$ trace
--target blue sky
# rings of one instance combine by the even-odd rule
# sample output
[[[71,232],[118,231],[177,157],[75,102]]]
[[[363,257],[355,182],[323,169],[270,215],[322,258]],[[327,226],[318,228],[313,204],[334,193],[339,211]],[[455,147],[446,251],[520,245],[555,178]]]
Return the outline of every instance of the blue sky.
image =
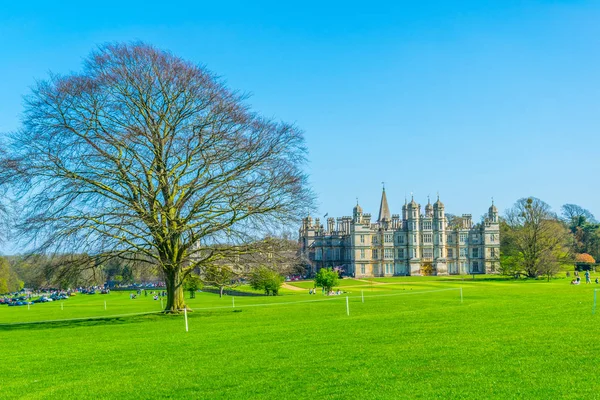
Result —
[[[295,123],[305,131],[309,151],[311,183],[319,199],[319,215],[349,215],[357,197],[365,210],[377,214],[382,180],[385,184],[392,213],[399,213],[406,193],[414,192],[416,200],[422,203],[439,191],[449,213],[481,215],[488,209],[492,195],[501,211],[521,197],[535,195],[557,209],[566,202],[578,203],[600,216],[600,187],[597,183],[600,106],[600,2],[538,2],[504,1],[320,2],[193,2],[105,1],[100,3],[31,1],[4,3],[0,13],[0,133],[18,128],[23,96],[36,79],[44,79],[49,71],[63,73],[80,70],[82,59],[98,44],[109,41],[144,40],[207,67],[222,76],[231,88],[251,93],[250,104],[265,115]],[[15,252],[9,245],[4,251]]]

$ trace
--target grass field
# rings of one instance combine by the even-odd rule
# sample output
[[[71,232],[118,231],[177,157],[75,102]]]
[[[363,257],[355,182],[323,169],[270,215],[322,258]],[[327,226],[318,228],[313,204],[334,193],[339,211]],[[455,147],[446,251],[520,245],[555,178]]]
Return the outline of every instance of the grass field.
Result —
[[[235,309],[230,298],[202,292],[188,302],[195,311],[189,314],[189,332],[185,332],[183,317],[154,314],[110,318],[111,315],[158,311],[161,305],[149,296],[130,301],[128,292],[105,295],[81,295],[65,301],[62,311],[58,303],[36,304],[28,308],[0,306],[0,347],[1,353],[0,398],[157,398],[322,398],[341,399],[412,398],[545,398],[600,398],[600,315],[591,315],[594,285],[571,286],[567,279],[545,281],[444,280],[423,277],[387,279],[365,287],[358,281],[343,286],[349,297],[350,316],[346,315],[346,296],[326,297],[283,289],[281,297],[235,297]],[[22,321],[57,320],[86,317],[107,317],[101,319],[7,325]],[[464,303],[460,302],[460,292],[456,288],[463,287]],[[291,283],[303,287],[306,283]]]

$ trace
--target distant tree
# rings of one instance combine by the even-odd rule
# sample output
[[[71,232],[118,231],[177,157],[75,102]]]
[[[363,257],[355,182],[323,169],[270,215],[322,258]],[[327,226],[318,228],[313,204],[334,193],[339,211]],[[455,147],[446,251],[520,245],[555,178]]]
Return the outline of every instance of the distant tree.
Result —
[[[595,263],[595,259],[590,255],[586,253],[581,253],[583,254],[576,254],[575,259],[576,262],[583,263],[588,263],[592,264]]]
[[[206,266],[201,269],[200,279],[204,285],[217,287],[219,290],[219,296],[222,297],[225,288],[233,287],[239,285],[240,277],[233,270],[230,266],[213,264]]]
[[[195,274],[191,274],[186,277],[186,278],[184,282],[184,289],[190,292],[190,298],[195,298],[195,292],[200,289],[201,289],[203,285],[202,281],[199,276],[193,275]]]
[[[251,287],[255,290],[260,290],[264,291],[267,296],[272,295],[277,296],[280,288],[284,281],[283,277],[277,272],[265,266],[262,266],[255,269],[250,275],[250,283]]]
[[[434,271],[434,268],[432,263],[430,262],[423,262],[421,268],[421,274],[425,276],[428,276],[433,275]]]
[[[538,270],[539,275],[545,275],[550,282],[550,278],[560,271],[561,267],[561,263],[560,256],[556,253],[549,249],[542,252],[539,257]]]
[[[332,268],[322,268],[315,274],[315,285],[323,288],[327,292],[331,291],[333,287],[338,284],[339,276],[338,272],[333,270]]]
[[[512,208],[507,211],[505,219],[506,225],[503,230],[505,243],[502,247],[504,254],[504,260],[510,256],[515,263],[514,267],[517,274],[523,274],[529,277],[536,277],[548,270],[543,264],[555,261],[559,263],[563,262],[567,259],[569,238],[568,231],[564,224],[560,221],[547,204],[539,199],[531,197],[518,200]]]
[[[23,288],[24,282],[18,278],[17,274],[12,270],[9,261],[4,257],[0,257],[0,294],[5,293],[17,291]]]
[[[563,219],[570,227],[575,226],[579,226],[583,225],[586,221],[590,223],[597,223],[597,222],[593,214],[588,210],[578,205],[572,204],[564,204],[561,208],[561,215]]]
[[[185,307],[183,279],[197,267],[209,265],[233,254],[260,252],[256,239],[298,221],[313,200],[304,169],[306,150],[303,134],[296,126],[268,119],[251,110],[242,95],[227,88],[217,76],[204,68],[144,43],[102,45],[85,60],[83,71],[63,76],[52,74],[48,80],[38,82],[26,98],[22,128],[11,135],[7,154],[0,158],[0,183],[7,184],[24,202],[22,216],[16,230],[19,237],[37,245],[35,252],[47,254],[63,254],[74,249],[89,255],[78,259],[87,268],[91,257],[97,266],[114,257],[143,260],[160,269],[165,279],[168,293],[165,312],[177,312]],[[69,268],[77,268],[77,264],[71,261]]]

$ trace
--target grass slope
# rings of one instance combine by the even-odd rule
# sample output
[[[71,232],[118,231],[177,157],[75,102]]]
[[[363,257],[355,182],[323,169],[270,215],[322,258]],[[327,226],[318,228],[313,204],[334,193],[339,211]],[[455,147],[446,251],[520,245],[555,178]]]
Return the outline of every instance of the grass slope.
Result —
[[[189,315],[190,332],[185,332],[182,316],[145,315],[130,317],[0,327],[0,346],[3,371],[0,375],[0,398],[150,398],[299,398],[310,397],[336,399],[419,398],[598,398],[599,377],[595,369],[600,358],[599,331],[600,315],[590,315],[594,285],[571,286],[566,279],[547,282],[458,281],[452,282],[426,278],[408,279],[389,279],[382,285],[348,287],[351,316],[346,315],[345,296],[328,298],[289,291],[278,297],[235,297],[236,309],[231,308],[231,298],[202,293],[189,302],[197,311]],[[64,311],[55,303],[23,307],[0,307],[0,323],[112,315],[156,310],[160,306],[149,297],[130,301],[127,293],[113,293],[107,296],[78,296],[64,303]],[[417,292],[464,287],[464,304],[460,303],[459,291]],[[360,300],[361,289],[366,297],[364,305]],[[109,310],[102,308],[105,299]]]

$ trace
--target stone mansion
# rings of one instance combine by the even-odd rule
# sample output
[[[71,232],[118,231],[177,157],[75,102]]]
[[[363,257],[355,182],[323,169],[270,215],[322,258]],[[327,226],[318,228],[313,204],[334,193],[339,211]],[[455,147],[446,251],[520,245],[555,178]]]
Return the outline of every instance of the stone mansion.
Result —
[[[399,275],[442,275],[495,273],[499,266],[499,224],[497,208],[492,204],[483,220],[475,225],[470,214],[447,221],[443,203],[438,199],[433,205],[428,202],[422,215],[421,206],[412,199],[402,206],[402,218],[395,213],[391,216],[384,187],[382,194],[378,219],[373,224],[370,214],[364,212],[358,203],[354,208],[352,217],[328,218],[324,227],[318,218],[314,220],[309,216],[303,219],[299,234],[301,250],[315,272],[324,267],[342,267],[347,275],[358,277],[377,277]]]

